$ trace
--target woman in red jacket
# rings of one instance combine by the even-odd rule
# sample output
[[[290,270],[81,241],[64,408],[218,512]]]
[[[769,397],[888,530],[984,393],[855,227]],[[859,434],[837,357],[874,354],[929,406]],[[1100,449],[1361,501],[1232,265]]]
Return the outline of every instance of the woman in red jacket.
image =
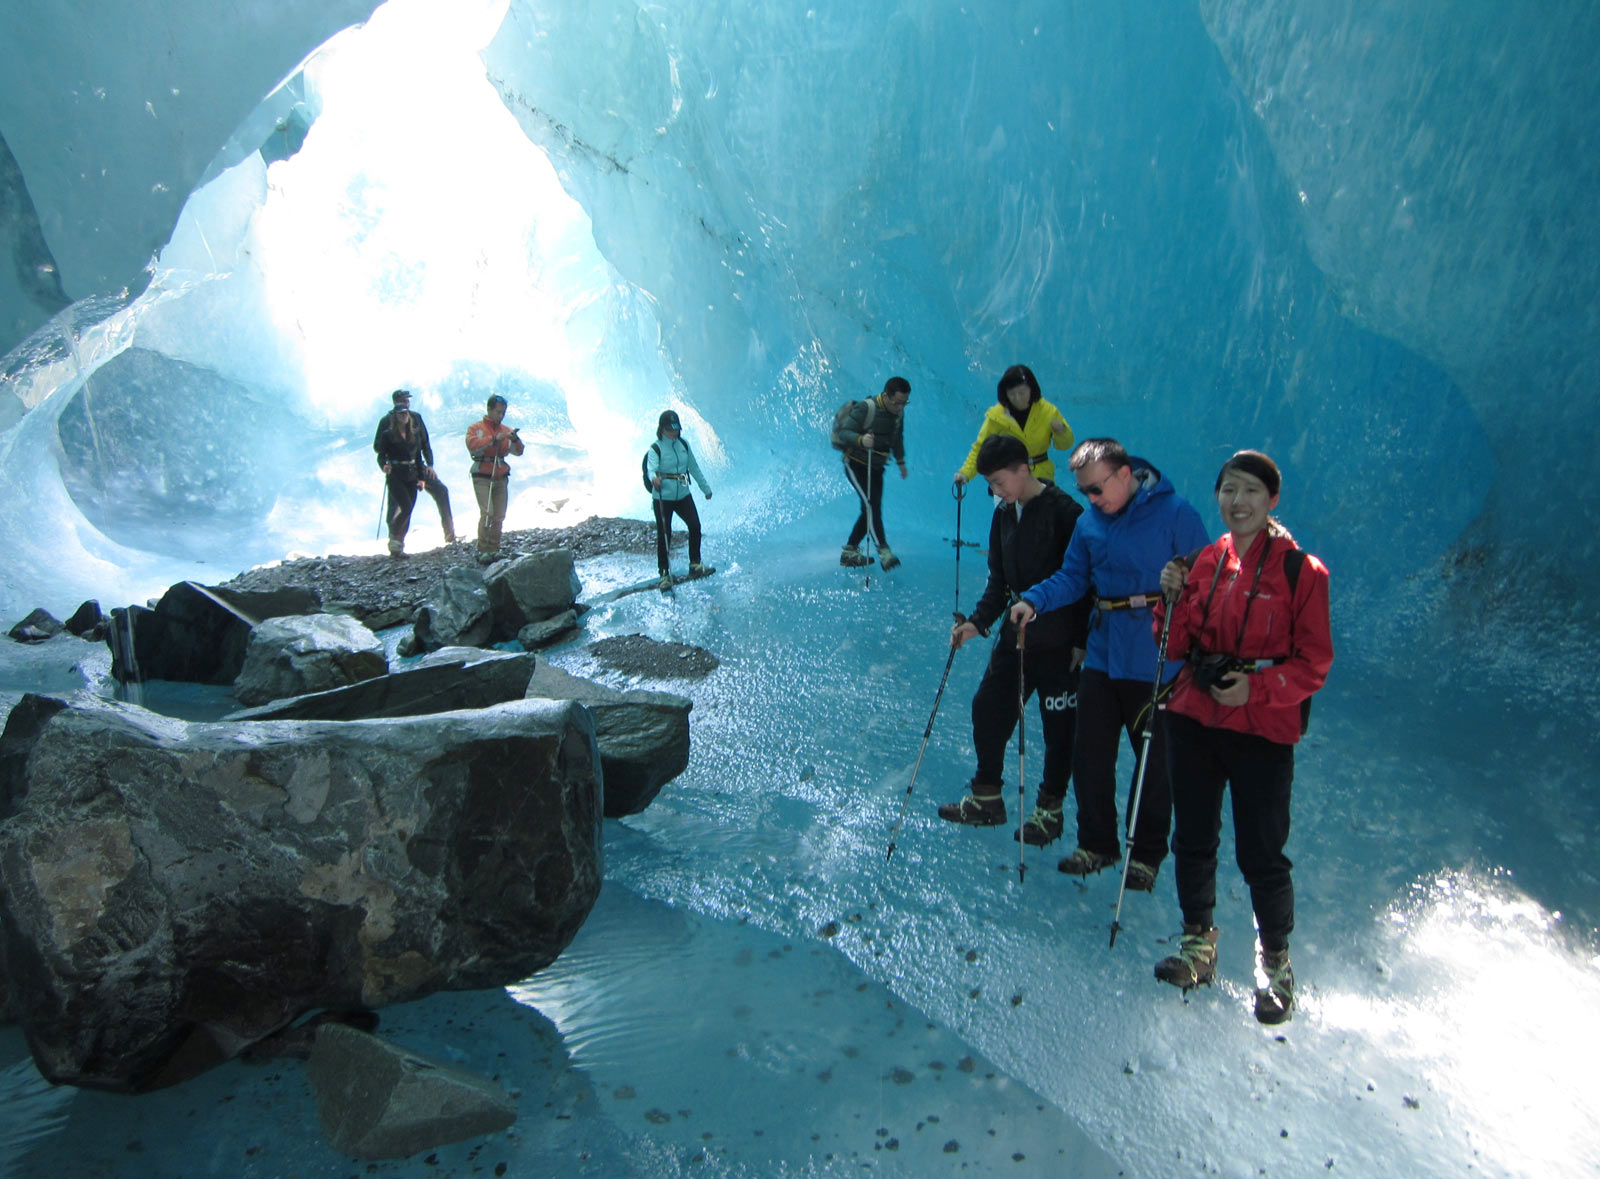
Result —
[[[1241,450],[1222,466],[1214,492],[1227,533],[1187,562],[1176,558],[1161,573],[1161,587],[1173,606],[1168,655],[1187,659],[1167,709],[1167,742],[1175,820],[1172,850],[1184,929],[1178,952],[1155,965],[1156,978],[1185,989],[1213,981],[1218,931],[1212,926],[1223,791],[1231,786],[1237,861],[1250,892],[1262,950],[1254,1012],[1261,1023],[1275,1024],[1291,1018],[1294,1000],[1288,941],[1293,928],[1291,861],[1285,856],[1295,751],[1311,696],[1322,686],[1332,661],[1327,569],[1317,558],[1298,549],[1290,533],[1270,515],[1278,502],[1282,476],[1271,459],[1259,451]],[[1165,602],[1155,611],[1157,629],[1165,612]]]

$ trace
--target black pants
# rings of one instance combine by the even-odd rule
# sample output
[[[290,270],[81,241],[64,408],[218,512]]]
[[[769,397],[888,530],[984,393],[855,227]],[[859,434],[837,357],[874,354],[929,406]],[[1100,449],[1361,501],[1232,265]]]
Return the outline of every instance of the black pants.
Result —
[[[389,501],[387,516],[388,531],[391,542],[403,542],[407,534],[418,493],[417,485],[419,474],[415,467],[407,463],[392,466],[386,478]]]
[[[1116,799],[1116,762],[1124,731],[1137,754],[1145,725],[1152,720],[1144,711],[1150,702],[1152,685],[1148,682],[1110,678],[1105,672],[1084,668],[1080,675],[1073,775],[1078,811],[1078,844],[1084,849],[1105,855],[1117,855],[1121,846]],[[1165,727],[1158,717],[1151,730],[1151,742],[1130,855],[1153,868],[1165,859],[1171,819],[1171,798],[1163,735]],[[1131,775],[1128,804],[1130,808],[1137,763]]]
[[[870,470],[867,465],[846,457],[844,464],[847,479],[860,500],[862,507],[850,532],[847,543],[849,547],[857,547],[870,531],[875,545],[880,549],[887,546],[882,520],[881,505],[887,465]]]
[[[1024,699],[1038,692],[1042,742],[1031,746],[1034,758],[1042,755],[1038,795],[1041,805],[1056,806],[1064,799],[1071,777],[1076,714],[1077,672],[1069,669],[1069,651],[1049,649],[1026,653],[1023,663]],[[973,740],[978,762],[974,785],[1000,786],[1006,749],[1019,720],[1018,695],[1018,654],[1009,627],[993,648],[985,674],[972,701]]]
[[[675,513],[684,520],[688,530],[689,557],[691,564],[699,564],[701,560],[701,523],[691,494],[678,500],[654,499],[653,504],[655,513],[658,567],[661,574],[665,575],[669,573],[668,543],[670,535],[672,517]]]
[[[447,540],[455,536],[452,513],[448,490],[436,474],[424,475],[425,485],[423,489],[433,498],[439,513],[442,530]]]
[[[1290,825],[1290,801],[1295,747],[1249,734],[1205,726],[1188,717],[1174,714],[1167,717],[1168,745],[1176,822],[1172,843],[1178,897],[1186,925],[1210,926],[1213,922],[1223,789],[1231,786],[1237,862],[1250,892],[1262,947],[1267,952],[1286,950],[1293,927],[1294,901],[1290,860],[1284,853]]]

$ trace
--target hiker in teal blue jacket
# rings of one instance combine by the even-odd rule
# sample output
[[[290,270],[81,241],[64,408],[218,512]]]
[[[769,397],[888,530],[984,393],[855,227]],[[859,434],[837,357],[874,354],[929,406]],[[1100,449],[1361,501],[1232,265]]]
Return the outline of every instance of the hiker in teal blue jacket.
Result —
[[[1078,809],[1078,847],[1057,866],[1062,872],[1084,876],[1117,864],[1121,858],[1115,778],[1117,753],[1124,730],[1136,750],[1141,740],[1156,671],[1157,650],[1151,627],[1151,611],[1160,595],[1160,572],[1169,560],[1204,547],[1211,540],[1197,512],[1147,460],[1131,458],[1116,440],[1099,438],[1080,443],[1068,460],[1079,490],[1092,505],[1079,520],[1058,572],[1023,592],[1010,617],[1023,624],[1039,614],[1074,604],[1092,588],[1095,598],[1083,671],[1080,678],[1073,783]],[[1151,891],[1166,851],[1171,819],[1171,796],[1161,723],[1153,725],[1142,794],[1127,871],[1127,888]],[[1176,675],[1182,661],[1171,660],[1161,674],[1164,682]]]
[[[712,498],[712,491],[689,446],[681,437],[681,423],[676,412],[669,410],[662,413],[658,421],[657,440],[645,453],[645,474],[650,484],[656,525],[657,553],[661,590],[672,588],[668,551],[672,517],[675,512],[687,525],[691,576],[706,576],[716,571],[701,562],[701,525],[691,492],[690,479],[697,483],[707,499]]]

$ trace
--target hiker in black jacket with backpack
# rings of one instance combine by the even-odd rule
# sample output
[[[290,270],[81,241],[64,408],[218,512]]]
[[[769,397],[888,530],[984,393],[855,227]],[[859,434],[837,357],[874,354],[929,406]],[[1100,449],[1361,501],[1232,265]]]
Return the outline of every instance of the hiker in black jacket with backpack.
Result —
[[[831,445],[844,453],[845,473],[862,506],[839,558],[842,566],[865,566],[873,559],[860,551],[859,545],[870,532],[882,568],[887,571],[901,563],[887,545],[881,518],[881,501],[888,458],[892,455],[903,479],[908,473],[904,459],[903,414],[911,392],[909,381],[897,376],[888,379],[881,394],[864,401],[853,401],[840,408],[835,418]]]
[[[676,412],[667,409],[658,418],[657,441],[647,449],[643,462],[644,482],[651,492],[656,528],[658,567],[660,575],[659,588],[665,591],[672,588],[668,551],[672,515],[678,514],[687,525],[690,562],[689,574],[694,578],[716,572],[701,561],[701,525],[691,492],[690,479],[699,485],[708,501],[712,496],[712,491],[687,443],[681,438],[681,422]]]

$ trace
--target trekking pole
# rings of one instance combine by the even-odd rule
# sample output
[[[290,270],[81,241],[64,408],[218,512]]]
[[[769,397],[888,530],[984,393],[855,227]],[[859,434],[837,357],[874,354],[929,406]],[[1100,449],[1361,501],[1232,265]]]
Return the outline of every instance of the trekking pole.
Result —
[[[946,684],[958,648],[952,643],[922,740],[914,767],[899,809],[899,813],[891,832],[885,860],[891,859],[923,759]],[[954,615],[958,626],[966,621],[965,617],[957,611]]]
[[[965,491],[965,483],[958,481],[952,481],[952,495],[957,501],[956,536],[952,538],[944,538],[947,542],[952,543],[956,550],[956,608],[960,607],[960,562],[961,550],[966,547],[979,548],[978,543],[963,540],[961,530],[961,509]]]
[[[1025,865],[1024,856],[1026,844],[1024,836],[1025,776],[1025,716],[1026,694],[1024,653],[1025,649],[1025,632],[1026,622],[1018,625],[1017,641],[1018,661],[1018,814],[1018,872],[1019,884],[1023,883],[1025,876]]]
[[[1128,869],[1131,859],[1138,814],[1153,732],[1161,699],[1169,633],[1174,609],[1174,601],[1168,599],[1159,637],[1157,661],[1151,700],[1141,740],[1132,799],[1129,807],[1125,854],[1123,858],[1123,868],[1114,918],[1110,928],[1109,948],[1113,948],[1120,928],[1120,911],[1126,889]]]
[[[964,483],[957,482],[952,484],[952,493],[956,501],[956,534],[954,542],[955,548],[955,585],[956,607],[959,611],[960,601],[960,562],[962,546],[961,513],[965,487]]]
[[[387,475],[385,475],[383,490],[380,499],[380,511],[378,521],[378,529],[376,535],[378,539],[382,538],[387,516],[387,494],[388,490],[387,481]]]
[[[867,525],[866,535],[871,541],[875,554],[881,551],[875,529],[876,521],[872,505],[872,450],[866,452],[866,496],[862,507]],[[863,566],[864,574],[864,588],[870,588],[870,565]]]

